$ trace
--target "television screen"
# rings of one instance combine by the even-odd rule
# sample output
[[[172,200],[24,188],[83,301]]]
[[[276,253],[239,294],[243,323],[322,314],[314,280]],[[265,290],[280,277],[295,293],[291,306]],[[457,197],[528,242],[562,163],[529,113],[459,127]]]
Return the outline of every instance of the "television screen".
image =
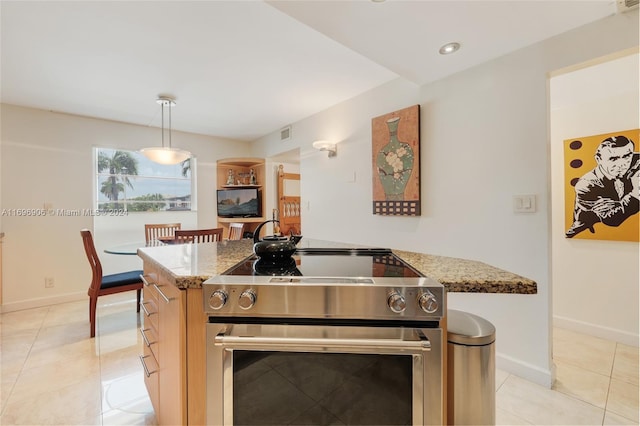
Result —
[[[261,212],[260,193],[258,188],[235,188],[227,189],[217,190],[217,204],[218,216],[223,217],[261,217]]]

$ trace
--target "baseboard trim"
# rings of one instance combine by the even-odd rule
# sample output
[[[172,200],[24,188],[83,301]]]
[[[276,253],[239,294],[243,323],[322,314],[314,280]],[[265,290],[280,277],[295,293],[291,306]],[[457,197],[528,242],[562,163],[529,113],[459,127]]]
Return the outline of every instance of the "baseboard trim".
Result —
[[[554,383],[555,375],[552,370],[545,370],[541,368],[503,354],[496,353],[496,368],[500,369],[509,373],[517,376],[550,389]]]
[[[620,330],[582,321],[555,315],[553,317],[553,324],[558,327],[563,328],[584,334],[613,341],[627,345],[636,347],[640,346],[640,340],[639,335]]]
[[[16,302],[2,304],[0,312],[5,313],[23,310],[48,306],[57,304],[83,300],[88,300],[87,292],[78,292],[76,293],[69,293],[57,296],[49,297],[45,297]]]

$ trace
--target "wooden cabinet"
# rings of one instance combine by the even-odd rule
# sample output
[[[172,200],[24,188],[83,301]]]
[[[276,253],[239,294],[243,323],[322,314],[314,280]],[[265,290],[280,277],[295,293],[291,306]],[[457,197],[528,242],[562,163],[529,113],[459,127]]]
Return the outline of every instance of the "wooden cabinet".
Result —
[[[265,184],[265,163],[264,159],[256,158],[231,158],[217,161],[217,189],[252,188],[257,188],[261,195],[259,201],[261,208],[261,217],[235,217],[231,218],[218,216],[218,227],[223,227],[223,238],[228,238],[229,234],[229,223],[238,222],[245,223],[244,232],[253,232],[258,225],[265,220],[266,214],[266,202],[263,189]]]
[[[169,284],[159,286],[156,290],[160,293],[159,308],[159,343],[158,341],[160,359],[159,364],[159,401],[162,424],[178,425],[187,423],[186,398],[186,370],[185,319],[185,303],[184,292]]]
[[[4,237],[4,233],[0,233],[0,306],[2,303],[2,242]]]
[[[282,163],[278,168],[278,181],[277,185],[278,207],[278,218],[280,221],[280,231],[283,235],[296,234],[301,234],[301,209],[300,186],[300,173],[285,173]]]
[[[169,283],[155,271],[150,270],[146,265],[145,270],[145,284],[143,291],[142,309],[144,313],[144,317],[141,332],[143,339],[143,351],[142,360],[145,372],[145,383],[156,414],[156,419],[159,424],[175,425],[187,424],[186,353],[186,298],[185,293]]]

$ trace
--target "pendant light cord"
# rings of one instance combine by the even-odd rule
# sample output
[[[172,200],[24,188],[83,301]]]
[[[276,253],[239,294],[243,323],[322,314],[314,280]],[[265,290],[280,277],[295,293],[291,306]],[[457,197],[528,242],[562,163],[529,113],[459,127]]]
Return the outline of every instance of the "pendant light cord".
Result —
[[[161,117],[162,137],[162,148],[165,148],[164,135],[165,137],[164,115],[164,111],[165,103],[163,100],[161,103]]]
[[[183,163],[192,157],[191,152],[177,148],[176,149],[172,148],[172,113],[171,109],[168,112],[168,129],[169,133],[168,142],[168,146],[165,145],[165,116],[165,106],[170,108],[176,105],[175,100],[171,97],[160,95],[155,101],[162,106],[161,107],[162,147],[144,148],[140,150],[142,154],[150,160],[159,164],[174,165],[182,162]]]
[[[165,126],[164,122],[165,114],[164,109],[166,105],[169,110],[168,114],[169,132],[169,136],[168,140],[169,144],[168,148],[171,149],[172,144],[171,135],[171,109],[173,101],[169,99],[163,99],[161,98],[159,103],[161,104],[161,112],[162,118],[161,116],[162,136],[162,147],[165,148]]]

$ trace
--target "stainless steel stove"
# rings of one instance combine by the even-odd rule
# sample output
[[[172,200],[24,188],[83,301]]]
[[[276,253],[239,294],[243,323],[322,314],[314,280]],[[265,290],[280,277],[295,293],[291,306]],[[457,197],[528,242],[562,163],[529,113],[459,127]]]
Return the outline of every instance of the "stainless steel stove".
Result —
[[[349,249],[305,248],[298,250],[287,264],[270,264],[252,256],[203,284],[205,311],[208,317],[207,332],[207,420],[209,424],[377,424],[441,424],[443,420],[443,331],[440,325],[447,307],[444,286],[418,272],[387,249],[353,248]]]

